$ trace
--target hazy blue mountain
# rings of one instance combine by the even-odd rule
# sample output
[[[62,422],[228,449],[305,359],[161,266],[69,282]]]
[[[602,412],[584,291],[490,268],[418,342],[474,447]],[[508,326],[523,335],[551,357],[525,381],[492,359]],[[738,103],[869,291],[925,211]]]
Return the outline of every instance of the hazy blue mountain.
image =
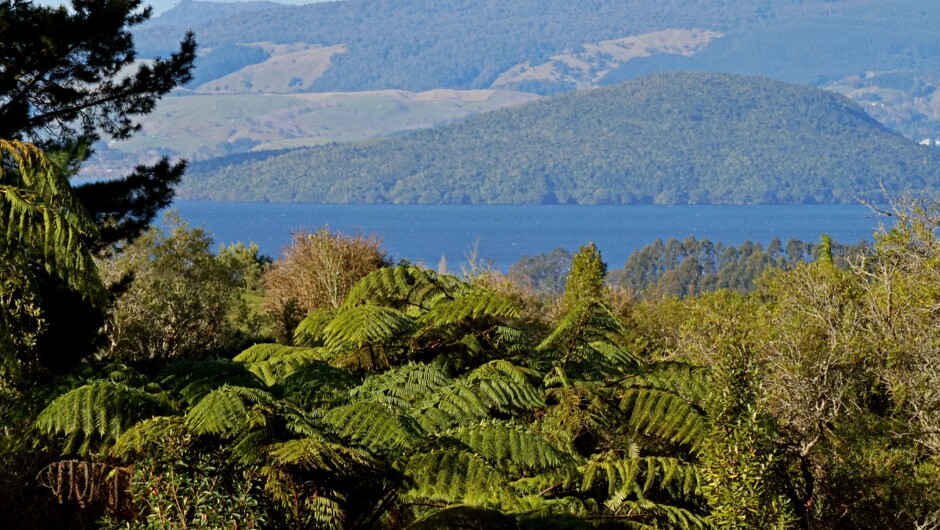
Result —
[[[848,99],[832,92],[759,78],[720,74],[660,74],[610,87],[565,94],[517,107],[482,113],[452,125],[365,143],[340,144],[276,154],[250,154],[193,165],[180,191],[182,197],[234,200],[394,203],[481,203],[684,204],[843,203],[880,195],[882,186],[891,193],[940,190],[940,151],[921,146],[884,127]]]

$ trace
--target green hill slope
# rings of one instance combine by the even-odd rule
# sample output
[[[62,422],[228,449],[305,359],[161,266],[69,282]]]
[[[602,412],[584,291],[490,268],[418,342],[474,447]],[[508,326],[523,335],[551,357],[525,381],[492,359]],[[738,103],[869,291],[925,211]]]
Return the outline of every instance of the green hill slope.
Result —
[[[940,152],[918,145],[884,128],[847,99],[834,93],[762,79],[721,74],[660,74],[612,87],[563,95],[522,106],[480,114],[454,125],[366,143],[331,145],[254,158],[250,154],[193,165],[179,192],[181,197],[238,200],[392,203],[487,203],[678,204],[836,203],[880,195],[882,186],[890,192],[940,190]]]

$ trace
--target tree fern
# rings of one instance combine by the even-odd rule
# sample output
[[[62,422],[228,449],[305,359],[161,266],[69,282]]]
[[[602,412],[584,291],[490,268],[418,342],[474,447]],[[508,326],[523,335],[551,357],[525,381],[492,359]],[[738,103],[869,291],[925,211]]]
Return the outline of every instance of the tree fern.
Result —
[[[397,309],[373,305],[361,305],[344,309],[323,329],[324,344],[329,350],[340,351],[361,348],[367,346],[380,346],[387,347],[401,341],[413,329],[414,323],[413,319]]]
[[[323,332],[325,328],[335,316],[336,312],[332,310],[321,309],[312,312],[305,317],[297,326],[294,331],[293,344],[296,346],[312,348],[313,347],[322,346],[323,338]]]
[[[590,360],[596,353],[602,358],[611,351],[589,347],[595,343],[605,343],[615,344],[615,339],[624,334],[626,330],[607,305],[592,297],[575,304],[564,316],[554,329],[537,347],[538,351],[548,354],[555,365],[565,368],[574,359]],[[625,352],[620,353],[627,361],[631,356]],[[633,359],[636,364],[639,359]]]
[[[688,462],[677,458],[665,457],[611,458],[607,455],[602,455],[589,461],[582,469],[583,476],[582,491],[590,490],[598,479],[607,480],[608,507],[615,512],[619,511],[619,506],[631,495],[638,495],[642,498],[647,497],[652,490],[656,489],[670,491],[674,498],[688,502],[701,495],[700,480],[697,469]]]
[[[118,437],[138,421],[162,413],[171,412],[166,402],[144,391],[109,381],[97,381],[72,390],[55,398],[39,415],[36,421],[37,429],[49,435],[57,434],[67,436],[63,453],[76,453],[83,455],[104,450],[111,446]]]
[[[411,448],[418,444],[424,434],[423,430],[415,420],[406,414],[381,403],[370,401],[360,401],[329,410],[325,414],[323,419],[336,430],[337,434],[369,449],[378,452]]]
[[[467,374],[466,379],[476,390],[482,400],[495,410],[503,412],[530,410],[543,406],[544,402],[539,391],[532,383],[536,374],[532,371],[513,364],[504,360],[495,360],[484,364]]]
[[[33,145],[12,140],[0,139],[0,236],[5,243],[2,247],[4,253],[16,251],[20,256],[29,254],[40,258],[48,271],[59,276],[87,297],[100,301],[104,299],[105,293],[86,241],[98,234],[93,220],[76,198],[62,169],[58,167],[40,150]]]
[[[556,448],[544,438],[519,425],[495,421],[485,421],[478,424],[460,427],[442,434],[452,437],[464,444],[473,452],[488,460],[491,464],[510,472],[519,472],[537,471],[574,464],[573,458]]]
[[[645,365],[640,369],[635,371],[620,384],[625,387],[638,388],[648,388],[671,392],[697,407],[703,407],[710,394],[710,370],[680,362],[659,362]]]
[[[165,446],[168,437],[181,435],[185,430],[185,418],[181,416],[155,416],[138,422],[116,439],[110,450],[110,455],[125,460],[132,460],[141,455],[157,452]]]
[[[203,360],[193,360],[185,359],[170,363],[162,369],[157,379],[158,384],[165,389],[178,392],[189,406],[196,404],[208,393],[225,384],[249,387],[260,387],[260,381],[241,364],[225,359]]]
[[[630,426],[639,431],[670,442],[687,446],[694,452],[698,451],[703,441],[703,437],[707,432],[707,422],[702,411],[674,393],[654,389],[630,388],[623,392],[620,407],[628,416]]]
[[[438,368],[423,364],[410,363],[394,368],[377,374],[369,375],[361,385],[350,392],[352,398],[358,400],[371,400],[385,403],[389,405],[403,409],[411,408],[418,400],[452,383],[452,379]]]
[[[412,487],[405,495],[406,499],[478,506],[494,506],[504,509],[511,509],[517,506],[518,502],[503,474],[481,457],[458,447],[422,452],[411,456],[404,465],[404,474],[411,479]]]
[[[356,473],[362,468],[374,466],[373,460],[369,455],[358,450],[338,443],[331,442],[320,436],[314,436],[305,438],[285,441],[271,446],[269,452],[271,459],[276,465],[287,466],[296,466],[307,471],[314,471],[333,474],[337,473],[348,474]]]
[[[304,365],[280,380],[279,386],[284,398],[300,406],[305,410],[326,409],[345,403],[349,398],[349,392],[361,382],[349,372],[319,362]]]
[[[321,348],[311,348],[287,346],[276,344],[265,343],[253,345],[232,359],[237,363],[245,365],[249,371],[270,387],[304,366],[329,358],[329,354]]]
[[[419,321],[420,325],[439,326],[455,324],[468,320],[476,320],[489,317],[494,318],[516,318],[520,313],[518,306],[511,299],[499,293],[482,289],[474,289],[452,299],[448,299],[436,304],[423,315]]]
[[[250,427],[263,424],[267,415],[273,411],[276,399],[269,393],[261,389],[233,386],[225,384],[209,393],[188,411],[186,418],[187,427],[198,434],[233,435]]]

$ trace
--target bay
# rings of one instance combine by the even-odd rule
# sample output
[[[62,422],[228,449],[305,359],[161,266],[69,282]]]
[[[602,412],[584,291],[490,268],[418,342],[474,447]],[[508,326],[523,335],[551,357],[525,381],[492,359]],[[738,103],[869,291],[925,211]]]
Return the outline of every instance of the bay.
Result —
[[[171,206],[191,225],[207,228],[217,243],[256,242],[262,252],[276,258],[290,241],[292,232],[303,230],[314,231],[323,226],[348,234],[359,233],[379,236],[392,260],[406,259],[435,268],[444,255],[451,270],[459,271],[475,250],[476,257],[505,271],[523,256],[549,252],[557,246],[572,251],[589,242],[596,244],[611,269],[621,268],[632,252],[659,239],[695,237],[735,245],[747,240],[768,244],[773,238],[817,241],[824,232],[842,244],[870,240],[883,218],[876,216],[866,207],[859,205],[664,206],[646,205],[617,206],[503,205],[356,205],[199,201],[178,200]]]

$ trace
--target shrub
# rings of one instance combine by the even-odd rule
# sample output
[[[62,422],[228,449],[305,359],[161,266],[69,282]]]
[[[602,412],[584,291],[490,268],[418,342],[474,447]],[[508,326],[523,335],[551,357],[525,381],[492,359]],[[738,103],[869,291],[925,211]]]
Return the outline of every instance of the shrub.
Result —
[[[289,342],[293,330],[302,318],[316,309],[334,309],[339,307],[351,287],[361,278],[372,271],[390,264],[381,246],[381,240],[373,236],[365,237],[358,233],[354,236],[330,232],[329,228],[322,228],[313,233],[302,231],[294,234],[291,244],[285,248],[283,254],[264,274],[265,295],[264,308],[274,321],[279,341]]]

